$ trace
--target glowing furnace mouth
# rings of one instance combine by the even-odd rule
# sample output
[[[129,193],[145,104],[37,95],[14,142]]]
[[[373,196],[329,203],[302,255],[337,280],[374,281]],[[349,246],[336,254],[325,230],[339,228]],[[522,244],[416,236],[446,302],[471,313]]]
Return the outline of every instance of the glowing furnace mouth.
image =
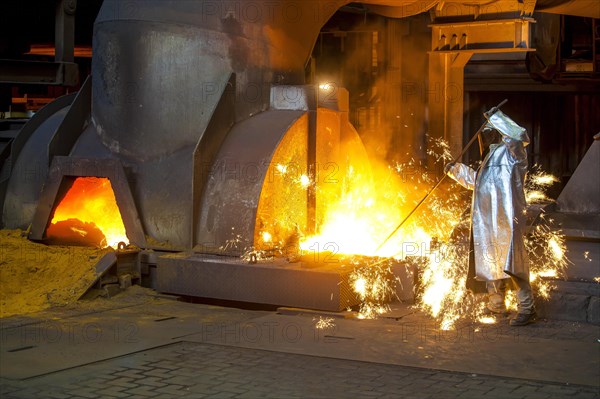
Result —
[[[102,247],[111,246],[116,248],[120,242],[129,243],[121,214],[118,207],[112,186],[108,178],[88,177],[77,177],[68,191],[56,207],[46,234],[50,242],[75,245],[88,245]]]

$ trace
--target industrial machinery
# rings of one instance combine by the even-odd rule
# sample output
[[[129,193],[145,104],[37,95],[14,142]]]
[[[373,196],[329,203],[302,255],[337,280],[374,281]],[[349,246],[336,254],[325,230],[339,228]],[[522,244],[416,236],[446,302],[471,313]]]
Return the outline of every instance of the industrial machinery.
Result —
[[[30,228],[29,239],[45,242],[56,209],[79,177],[109,179],[129,242],[139,248],[166,252],[141,268],[146,276],[156,273],[155,289],[169,293],[332,310],[339,310],[358,303],[348,286],[348,271],[330,265],[288,261],[297,245],[294,238],[298,231],[315,231],[327,199],[342,191],[344,172],[369,163],[359,135],[348,120],[348,92],[342,87],[305,84],[305,68],[320,28],[334,12],[349,1],[183,1],[105,0],[94,25],[92,72],[77,94],[61,97],[35,114],[11,144],[0,183],[3,228]],[[535,2],[498,1],[502,14],[486,8],[487,1],[473,1],[458,23],[445,2],[372,0],[363,2],[384,15],[404,17],[430,10],[433,17],[430,79],[448,88],[462,87],[462,68],[473,54],[532,51],[529,34]],[[441,101],[431,101],[431,112],[448,140],[462,134],[462,99],[444,94]],[[281,252],[269,262],[256,262],[256,253]],[[332,165],[341,173],[331,180]],[[496,34],[489,37],[487,29],[495,29]]]

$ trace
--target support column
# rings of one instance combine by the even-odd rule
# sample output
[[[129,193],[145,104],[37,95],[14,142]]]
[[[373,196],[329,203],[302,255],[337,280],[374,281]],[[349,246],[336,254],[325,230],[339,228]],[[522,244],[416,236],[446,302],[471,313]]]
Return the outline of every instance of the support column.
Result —
[[[472,52],[449,52],[439,53],[431,52],[429,62],[429,85],[428,89],[429,133],[432,137],[442,138],[449,143],[451,153],[455,155],[459,154],[463,145],[463,119],[464,97],[464,67],[472,55]]]
[[[76,0],[58,0],[57,2],[55,20],[55,62],[74,62],[74,41],[75,19],[75,14],[77,2]]]
[[[463,145],[464,67],[474,53],[483,55],[497,53],[523,53],[535,50],[530,47],[531,39],[531,24],[535,22],[532,18],[517,18],[495,19],[482,18],[477,20],[435,23],[431,25],[431,49],[429,63],[429,85],[428,90],[429,116],[429,132],[433,137],[442,138],[448,141],[452,154],[458,155]],[[528,0],[528,6],[523,10],[527,13],[531,11],[531,4],[532,0]],[[473,16],[476,19],[483,16],[478,14]],[[427,166],[432,167],[432,160]]]
[[[318,98],[315,109],[309,109],[308,114],[308,123],[307,166],[308,176],[311,178],[311,182],[307,188],[307,234],[316,234],[316,187],[318,175],[316,154],[317,138],[317,120]],[[314,91],[318,92],[318,85]]]

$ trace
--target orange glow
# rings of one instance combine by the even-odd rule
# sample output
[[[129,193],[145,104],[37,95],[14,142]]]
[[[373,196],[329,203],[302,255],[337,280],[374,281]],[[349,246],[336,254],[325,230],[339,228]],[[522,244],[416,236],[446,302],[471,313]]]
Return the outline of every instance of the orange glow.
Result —
[[[54,45],[50,44],[32,44],[28,53],[28,55],[36,55],[49,56],[54,57],[56,51]],[[74,48],[74,57],[91,58],[92,56],[92,47],[88,45],[89,46],[76,45]]]
[[[419,211],[417,215],[406,223],[382,248],[377,249],[403,218],[427,191],[429,182],[427,176],[416,166],[411,167],[409,173],[397,170],[371,161],[368,165],[353,164],[349,165],[343,178],[339,180],[341,194],[332,190],[332,195],[322,189],[318,194],[319,199],[329,205],[324,213],[316,235],[307,237],[301,244],[301,249],[310,252],[318,248],[333,247],[336,253],[348,255],[360,255],[402,258],[406,256],[420,256],[429,251],[429,244],[433,237],[446,238],[457,223],[464,206],[456,194],[449,199],[461,205],[445,206],[434,196]]]
[[[461,318],[467,317],[489,325],[497,321],[485,315],[486,295],[477,296],[466,288],[469,253],[469,202],[473,193],[448,180],[445,185],[441,185],[384,245],[379,248],[389,235],[441,177],[434,175],[415,161],[389,166],[375,160],[351,156],[345,163],[339,162],[335,182],[338,187],[328,187],[322,176],[316,176],[317,202],[323,204],[317,214],[317,230],[315,235],[304,235],[300,244],[303,255],[323,251],[341,255],[342,263],[355,269],[351,277],[351,287],[361,301],[359,318],[373,318],[386,311],[384,304],[387,292],[393,291],[394,283],[385,272],[388,262],[380,259],[391,258],[418,265],[421,295],[416,305],[435,318],[443,331],[452,329]],[[548,283],[536,276],[560,276],[567,263],[563,235],[539,226],[525,239],[526,249],[532,260],[531,266],[532,280],[537,295],[547,299],[550,291]],[[532,174],[526,185],[526,196],[531,199],[531,191],[538,190],[542,193],[555,178],[540,171],[537,175]],[[436,153],[432,153],[442,165],[452,159],[446,143],[438,139],[432,146]],[[516,297],[511,290],[506,297],[507,310],[516,309]],[[349,154],[348,148],[342,148],[340,154]]]
[[[74,219],[85,224],[90,224],[101,230],[105,237],[104,241],[99,245],[103,247],[108,246],[116,247],[119,242],[129,243],[121,216],[110,181],[106,178],[84,177],[75,178],[74,183],[56,209],[51,223],[51,227],[57,223]],[[88,233],[77,227],[70,227],[70,230],[84,236]]]

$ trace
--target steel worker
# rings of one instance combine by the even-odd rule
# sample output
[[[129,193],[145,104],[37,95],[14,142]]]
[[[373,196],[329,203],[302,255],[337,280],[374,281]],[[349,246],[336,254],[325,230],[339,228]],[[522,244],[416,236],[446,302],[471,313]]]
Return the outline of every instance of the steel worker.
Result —
[[[527,158],[526,147],[530,141],[526,131],[499,110],[488,117],[488,123],[479,136],[481,151],[488,151],[477,171],[462,163],[450,163],[445,166],[445,172],[464,187],[473,190],[471,210],[471,240],[470,273],[476,281],[486,281],[489,301],[488,308],[494,313],[507,313],[504,301],[504,293],[506,282],[512,281],[518,301],[518,314],[509,321],[511,326],[522,326],[534,321],[536,313],[529,278],[529,265],[524,243],[524,235],[526,224],[526,201],[524,191],[524,181],[527,170]]]

